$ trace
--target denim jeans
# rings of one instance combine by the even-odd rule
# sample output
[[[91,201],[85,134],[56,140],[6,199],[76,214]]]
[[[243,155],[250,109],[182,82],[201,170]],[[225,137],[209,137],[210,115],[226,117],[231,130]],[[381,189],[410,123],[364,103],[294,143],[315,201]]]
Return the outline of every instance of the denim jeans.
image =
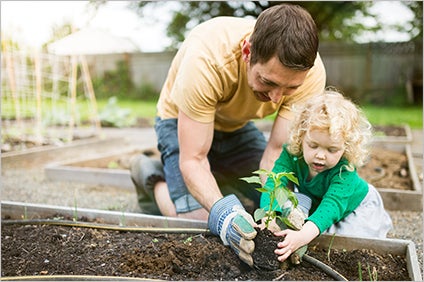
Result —
[[[262,132],[257,129],[253,122],[249,122],[246,126],[233,132],[214,131],[214,135],[211,148],[208,154],[208,158],[212,172],[221,190],[224,195],[237,191],[253,201],[256,207],[259,205],[260,197],[260,193],[254,189],[259,185],[246,183],[238,178],[251,176],[253,171],[257,170],[262,156],[266,146],[266,140]],[[192,197],[187,188],[184,181],[179,168],[179,151],[177,125],[177,119],[161,119],[157,117],[155,124],[155,129],[158,141],[158,149],[161,153],[161,159],[164,166],[165,179],[168,185],[170,196],[176,206],[177,213],[183,213],[195,210],[201,208],[201,205]],[[195,132],[192,138],[196,138]]]

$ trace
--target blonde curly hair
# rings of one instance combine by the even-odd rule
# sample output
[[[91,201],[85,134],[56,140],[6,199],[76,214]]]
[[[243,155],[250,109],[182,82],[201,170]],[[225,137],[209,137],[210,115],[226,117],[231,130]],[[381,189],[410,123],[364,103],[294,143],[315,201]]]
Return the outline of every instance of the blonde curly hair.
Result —
[[[328,130],[331,139],[335,141],[343,141],[345,149],[343,156],[349,162],[348,169],[352,170],[363,165],[368,157],[369,153],[368,147],[372,134],[372,129],[371,125],[359,107],[345,97],[338,91],[334,88],[330,87],[325,89],[324,93],[309,100],[298,110],[295,118],[290,129],[288,149],[293,155],[302,156],[302,142],[306,134],[315,129],[322,130]]]

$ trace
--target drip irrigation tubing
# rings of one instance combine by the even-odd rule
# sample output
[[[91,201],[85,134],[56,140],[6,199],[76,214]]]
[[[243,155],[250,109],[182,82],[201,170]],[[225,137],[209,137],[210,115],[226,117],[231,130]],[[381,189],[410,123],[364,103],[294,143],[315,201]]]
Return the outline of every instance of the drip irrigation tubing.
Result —
[[[118,231],[141,232],[171,233],[210,233],[209,229],[191,228],[185,228],[147,227],[127,226],[123,226],[107,224],[100,224],[96,223],[67,220],[49,219],[32,219],[28,220],[2,220],[1,225],[48,225],[65,226],[87,228],[105,229]],[[330,276],[337,281],[348,281],[345,277],[329,266],[319,260],[304,253],[303,260],[318,268]],[[48,279],[50,280],[57,281],[63,281],[70,280],[66,277],[76,277],[74,276],[57,276],[58,280],[53,276]],[[84,276],[88,282],[92,279],[88,276]],[[107,276],[102,280],[110,280]],[[7,280],[13,280],[12,276]],[[28,276],[30,281],[32,276]],[[40,276],[34,276],[38,279]],[[3,276],[1,280],[5,280]],[[118,280],[116,276],[114,280]],[[79,275],[77,278],[81,278]]]
[[[317,259],[310,256],[306,254],[303,255],[303,260],[322,270],[322,271],[330,276],[337,281],[349,281],[345,277],[329,266]]]
[[[4,225],[50,225],[65,226],[76,227],[91,228],[113,230],[118,231],[141,232],[148,232],[171,233],[206,233],[210,232],[206,229],[196,228],[183,228],[155,227],[149,227],[127,226],[123,226],[108,224],[101,224],[89,222],[74,221],[70,220],[31,219],[29,220],[3,220],[0,222]]]
[[[30,275],[26,276],[16,276],[2,277],[0,281],[165,281],[163,280],[154,279],[148,278],[129,277],[115,276],[106,276],[84,275]]]
[[[35,275],[30,276],[24,276],[2,277],[1,280],[4,281],[165,281],[161,280],[146,278],[127,277],[111,276],[102,276],[80,275],[41,275],[39,276]]]

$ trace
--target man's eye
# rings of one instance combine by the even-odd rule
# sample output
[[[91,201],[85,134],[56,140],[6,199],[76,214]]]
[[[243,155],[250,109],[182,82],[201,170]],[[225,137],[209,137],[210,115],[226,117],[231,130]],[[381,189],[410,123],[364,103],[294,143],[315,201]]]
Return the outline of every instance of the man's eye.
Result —
[[[273,87],[277,86],[277,84],[271,81],[263,79],[260,80],[262,84],[268,86]]]

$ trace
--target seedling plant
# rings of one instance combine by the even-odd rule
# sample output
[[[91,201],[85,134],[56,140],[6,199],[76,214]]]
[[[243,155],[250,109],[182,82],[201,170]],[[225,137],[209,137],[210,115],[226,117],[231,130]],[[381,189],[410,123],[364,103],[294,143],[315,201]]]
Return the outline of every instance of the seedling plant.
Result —
[[[264,219],[265,227],[268,229],[270,223],[275,220],[279,219],[290,228],[294,227],[287,218],[292,208],[296,208],[298,204],[298,200],[294,192],[289,189],[286,181],[282,181],[286,178],[299,186],[298,180],[293,172],[279,172],[277,173],[263,169],[258,169],[251,174],[257,174],[254,176],[241,178],[241,180],[251,183],[260,185],[262,186],[256,189],[258,192],[269,194],[270,201],[269,206],[257,209],[254,213],[254,219],[257,223],[260,220]],[[272,180],[273,184],[269,187],[263,187],[261,180],[260,175],[266,175],[266,177]],[[277,208],[280,207],[282,211],[281,216],[277,212]]]

